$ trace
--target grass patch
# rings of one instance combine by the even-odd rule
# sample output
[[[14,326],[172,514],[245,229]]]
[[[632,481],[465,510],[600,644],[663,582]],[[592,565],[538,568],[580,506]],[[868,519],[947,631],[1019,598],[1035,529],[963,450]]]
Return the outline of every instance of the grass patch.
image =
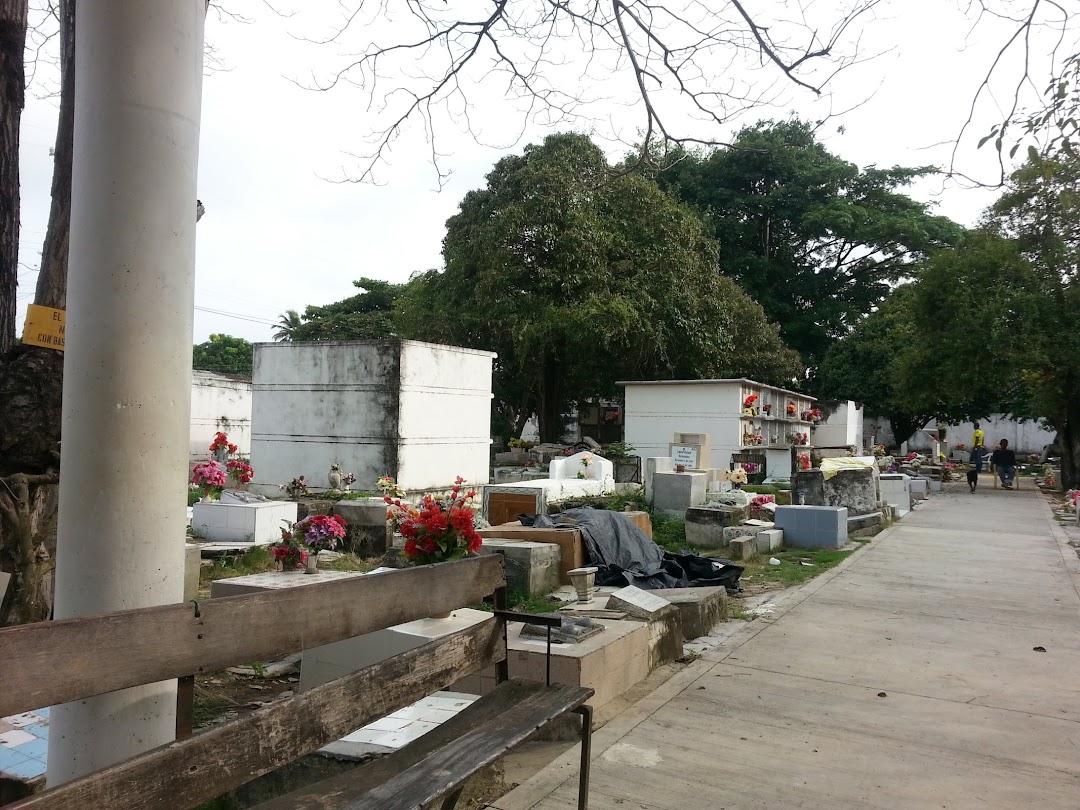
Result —
[[[770,555],[780,560],[782,564],[775,566],[770,564],[767,556],[756,560],[739,562],[745,569],[743,577],[754,583],[767,582],[776,582],[788,587],[798,585],[841,563],[852,552],[847,550],[815,549],[792,549],[774,552]]]
[[[507,597],[508,609],[515,611],[529,613],[553,613],[568,603],[554,599],[550,594],[531,596],[519,589],[508,589]],[[490,612],[494,611],[494,604],[489,601],[470,606],[475,609]]]
[[[661,512],[653,512],[651,516],[653,532],[653,539],[656,544],[669,551],[681,551],[687,547],[686,541],[685,520],[680,517],[669,516]]]
[[[560,512],[575,508],[586,507],[623,512],[628,504],[634,510],[648,510],[644,500],[644,493],[639,491],[632,493],[625,493],[600,496],[585,496],[573,498],[551,504],[549,512],[556,510]]]
[[[209,589],[210,583],[217,580],[266,572],[275,570],[277,566],[276,562],[265,547],[256,547],[238,556],[224,555],[215,559],[213,565],[200,568],[200,590]]]
[[[217,580],[269,572],[277,569],[277,563],[265,547],[255,547],[240,555],[223,555],[215,559],[212,566],[205,566],[200,569],[200,594],[204,597],[209,595],[210,583]],[[352,553],[348,553],[333,561],[320,561],[319,568],[324,570],[347,571],[369,571],[379,566],[380,559],[363,559]]]

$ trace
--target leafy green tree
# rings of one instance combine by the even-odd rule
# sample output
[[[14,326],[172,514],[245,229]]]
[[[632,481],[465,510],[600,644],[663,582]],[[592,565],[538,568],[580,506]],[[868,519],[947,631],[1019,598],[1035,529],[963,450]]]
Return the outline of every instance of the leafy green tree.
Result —
[[[211,334],[209,340],[193,346],[193,369],[250,376],[252,372],[253,356],[253,345],[245,339],[221,334]]]
[[[893,291],[879,309],[860,321],[848,335],[830,346],[818,371],[819,392],[827,398],[850,399],[863,403],[867,415],[888,418],[897,445],[903,443],[936,414],[931,411],[912,411],[900,377],[900,363],[905,347],[917,340],[911,308],[914,290],[913,285],[904,285]]]
[[[930,214],[929,207],[901,193],[900,189],[935,171],[932,167],[859,168],[831,153],[818,141],[809,123],[763,121],[740,132],[731,148],[702,153],[671,154],[656,180],[671,193],[701,210],[720,245],[719,264],[722,273],[737,280],[779,326],[784,340],[799,352],[807,366],[816,367],[833,341],[843,336],[885,298],[894,283],[910,274],[910,263],[931,250],[955,243],[963,229],[946,218]]]
[[[613,176],[602,152],[584,135],[561,133],[497,163],[482,189],[469,192],[448,224],[443,250],[445,271],[422,274],[410,284],[399,307],[399,327],[404,335],[497,351],[496,401],[506,423],[518,430],[531,413],[537,413],[543,440],[558,438],[567,409],[588,397],[615,395],[617,379],[688,378],[743,374],[771,382],[788,382],[801,370],[795,355],[784,347],[775,328],[739,286],[716,272],[716,247],[694,211],[663,194],[653,181],[631,174]]]
[[[307,306],[298,324],[290,323],[295,312],[291,311],[281,319],[290,318],[289,339],[295,341],[313,341],[381,339],[397,337],[392,318],[393,306],[405,286],[363,276],[352,284],[363,291],[342,301],[323,306]]]
[[[927,413],[948,422],[974,420],[998,411],[1024,418],[1034,415],[1028,371],[1039,356],[1034,339],[1042,307],[1038,275],[1013,242],[984,230],[971,233],[955,250],[942,251],[924,262],[912,290],[911,313],[915,338],[904,345],[897,367],[901,401],[911,410]]]

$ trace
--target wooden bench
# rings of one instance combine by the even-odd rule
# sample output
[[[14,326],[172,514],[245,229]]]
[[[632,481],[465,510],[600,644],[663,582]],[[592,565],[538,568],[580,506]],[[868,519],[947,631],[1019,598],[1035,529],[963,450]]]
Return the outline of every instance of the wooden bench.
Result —
[[[587,809],[592,714],[587,702],[593,689],[507,680],[506,623],[537,618],[507,611],[502,555],[487,555],[449,563],[199,602],[156,607],[0,630],[0,717],[125,688],[256,661],[349,638],[491,599],[496,610],[489,619],[227,723],[165,745],[11,805],[12,810],[110,810],[181,810],[199,805],[315,751],[369,723],[494,664],[498,686],[466,710],[394,754],[265,804],[263,808],[423,808],[441,800],[444,810],[453,809],[468,779],[560,716],[572,711],[581,715],[582,742],[578,808]]]

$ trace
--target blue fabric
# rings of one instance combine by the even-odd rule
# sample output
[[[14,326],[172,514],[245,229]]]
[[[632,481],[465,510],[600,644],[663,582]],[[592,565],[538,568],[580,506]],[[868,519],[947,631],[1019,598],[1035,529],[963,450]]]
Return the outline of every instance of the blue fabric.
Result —
[[[985,452],[983,447],[976,447],[971,449],[970,460],[975,466],[975,470],[981,473],[983,468],[984,458]]]
[[[999,476],[1002,484],[1011,485],[1015,476],[1016,468],[1011,466],[998,465],[997,470]]]

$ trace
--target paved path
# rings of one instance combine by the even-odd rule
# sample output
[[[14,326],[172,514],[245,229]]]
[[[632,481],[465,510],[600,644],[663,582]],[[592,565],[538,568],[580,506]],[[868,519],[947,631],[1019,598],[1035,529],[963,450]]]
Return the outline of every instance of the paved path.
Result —
[[[818,808],[825,810],[880,808],[1026,808],[1076,810],[1080,805],[1080,564],[1037,492],[980,489],[974,496],[959,486],[933,498],[838,568],[791,593],[772,620],[756,619],[721,649],[710,652],[596,733],[591,810],[704,810],[756,808]],[[493,805],[501,810],[575,808],[576,748]]]

